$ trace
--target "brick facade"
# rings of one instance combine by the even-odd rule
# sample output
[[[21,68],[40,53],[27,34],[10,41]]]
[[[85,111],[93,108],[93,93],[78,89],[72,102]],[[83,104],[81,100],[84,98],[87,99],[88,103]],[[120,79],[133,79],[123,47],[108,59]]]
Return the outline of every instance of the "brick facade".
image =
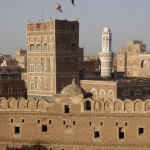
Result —
[[[117,72],[123,72],[125,73],[125,77],[144,77],[149,78],[150,76],[150,52],[146,50],[146,44],[142,44],[144,43],[141,41],[128,41],[127,43],[127,47],[120,50],[121,51],[117,54],[116,61],[116,66]]]
[[[50,97],[54,94],[59,93],[62,89],[65,86],[71,82],[74,77],[79,84],[79,65],[81,54],[79,46],[79,25],[78,21],[56,20],[52,19],[48,21],[43,23],[31,23],[27,25],[27,62],[28,66],[27,67],[28,95],[30,97],[38,97],[39,95],[43,97]]]

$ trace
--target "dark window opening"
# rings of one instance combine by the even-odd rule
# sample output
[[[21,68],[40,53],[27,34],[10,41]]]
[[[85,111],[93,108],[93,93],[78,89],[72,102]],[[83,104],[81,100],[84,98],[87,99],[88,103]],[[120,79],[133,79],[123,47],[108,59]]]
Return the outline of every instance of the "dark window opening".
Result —
[[[100,125],[103,126],[103,122],[101,122]]]
[[[18,93],[21,93],[21,88],[19,88],[18,91]]]
[[[124,132],[124,128],[120,127],[119,130],[119,139],[124,139],[125,137]]]
[[[75,121],[73,121],[73,125],[75,125]]]
[[[51,124],[51,120],[49,120],[49,124]]]
[[[100,133],[97,131],[95,131],[94,134],[94,138],[99,138],[100,137]]]
[[[47,132],[47,125],[42,125],[42,132]]]
[[[70,112],[69,107],[69,105],[65,105],[64,108],[64,113],[69,113]]]
[[[53,150],[51,147],[50,150]]]
[[[118,126],[118,122],[116,122],[116,126]]]
[[[89,101],[85,101],[84,105],[84,109],[87,110],[91,110],[91,102]]]
[[[24,123],[24,119],[22,119],[22,123]]]
[[[13,119],[11,119],[11,123],[13,123]]]
[[[92,124],[90,121],[89,123],[90,127]]]
[[[128,126],[128,124],[129,123],[125,122],[125,126]]]
[[[140,128],[142,127],[138,128],[138,135],[143,135],[144,133],[144,128]]]
[[[19,134],[20,132],[20,127],[14,127],[14,132],[15,134]]]
[[[38,125],[40,122],[40,120],[37,120]]]
[[[66,123],[66,121],[63,121],[63,125],[67,124]]]

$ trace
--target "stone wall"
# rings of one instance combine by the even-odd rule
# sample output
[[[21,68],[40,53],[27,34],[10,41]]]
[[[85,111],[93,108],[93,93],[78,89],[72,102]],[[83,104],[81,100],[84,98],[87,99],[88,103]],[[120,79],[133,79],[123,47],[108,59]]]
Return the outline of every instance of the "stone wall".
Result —
[[[82,99],[82,96],[79,95],[75,96],[66,96],[56,95],[53,99],[48,101],[42,98],[36,99],[27,99],[21,98],[17,100],[13,98],[8,99],[2,98],[0,100],[0,144],[3,149],[8,149],[12,148],[25,149],[25,146],[30,149],[40,150],[44,150],[44,148],[48,150],[71,150],[69,149],[78,150],[95,150],[102,149],[106,150],[123,149],[150,149],[150,132],[149,128],[150,120],[150,100],[143,101],[139,100],[134,101],[128,100],[124,101],[118,100],[113,101],[109,99]]]

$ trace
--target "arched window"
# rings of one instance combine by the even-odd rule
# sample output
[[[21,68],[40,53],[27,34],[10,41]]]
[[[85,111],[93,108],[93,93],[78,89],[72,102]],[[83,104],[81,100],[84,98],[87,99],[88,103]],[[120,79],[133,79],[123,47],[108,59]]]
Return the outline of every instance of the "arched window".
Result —
[[[106,94],[105,90],[102,89],[100,92],[101,97],[102,96],[105,96]]]
[[[147,64],[146,60],[142,60],[141,63],[141,68],[147,68]]]
[[[113,95],[114,95],[112,90],[109,90],[108,93],[108,97],[113,97]]]
[[[97,90],[94,88],[92,88],[91,93],[93,94],[97,94]]]
[[[84,102],[84,110],[91,110],[91,102],[88,100]]]
[[[30,87],[31,90],[34,90],[35,88],[35,83],[33,82],[31,82]]]
[[[37,82],[37,90],[41,90],[41,82]]]
[[[41,72],[42,71],[41,68],[42,68],[41,65],[41,60],[38,60],[36,66],[36,70],[37,72]]]

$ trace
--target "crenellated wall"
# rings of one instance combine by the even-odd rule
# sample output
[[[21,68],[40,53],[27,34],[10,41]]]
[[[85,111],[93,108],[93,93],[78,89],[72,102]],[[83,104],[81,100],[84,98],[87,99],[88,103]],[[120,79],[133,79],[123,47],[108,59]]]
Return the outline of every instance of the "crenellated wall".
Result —
[[[76,98],[68,97],[61,97],[50,100],[49,101],[43,98],[34,99],[32,98],[27,99],[27,100],[23,98],[19,98],[18,100],[12,97],[12,98],[7,99],[3,97],[1,97],[0,100],[0,111],[32,111],[30,110],[37,111],[42,111],[58,113],[58,114],[63,112],[64,105],[69,105],[72,111],[69,112],[72,113],[78,112],[78,113],[82,112],[101,113],[149,113],[150,111],[150,99],[143,101],[139,99],[132,101],[129,99],[122,101],[120,99],[114,100],[116,101],[109,99],[91,99],[89,98],[85,99],[81,99],[81,97],[77,97],[78,100],[74,99]],[[89,104],[87,105],[90,105],[90,109],[87,109],[86,107],[87,101]],[[60,106],[60,109],[56,109],[59,108]]]

